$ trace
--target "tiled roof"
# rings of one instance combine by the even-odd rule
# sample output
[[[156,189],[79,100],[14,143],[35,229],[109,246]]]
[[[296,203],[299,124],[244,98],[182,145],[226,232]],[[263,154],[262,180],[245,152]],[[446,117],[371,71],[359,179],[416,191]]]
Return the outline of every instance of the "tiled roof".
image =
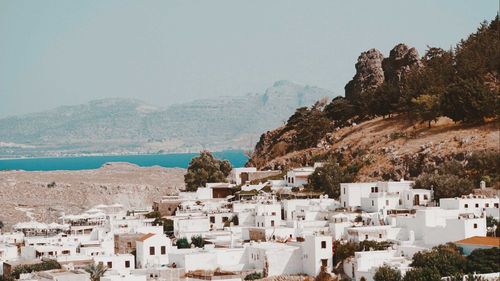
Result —
[[[500,237],[491,237],[475,236],[473,237],[468,238],[455,242],[458,244],[476,245],[487,246],[500,247]]]
[[[147,234],[146,234],[138,238],[137,241],[141,241],[142,242],[146,240],[155,235],[154,233],[149,233]]]

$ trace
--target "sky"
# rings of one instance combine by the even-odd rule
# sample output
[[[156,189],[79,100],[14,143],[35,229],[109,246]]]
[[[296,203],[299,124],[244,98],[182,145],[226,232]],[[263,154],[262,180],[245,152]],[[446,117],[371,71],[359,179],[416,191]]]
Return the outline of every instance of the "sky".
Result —
[[[116,97],[139,99],[160,107],[203,98],[263,92],[277,80],[289,80],[297,83],[329,89],[340,95],[344,94],[344,85],[354,76],[356,59],[362,51],[375,47],[387,55],[392,47],[401,42],[416,47],[421,55],[429,45],[448,49],[477,28],[482,21],[493,19],[498,10],[499,0],[416,0],[344,1],[324,0],[306,1],[284,0],[256,0],[250,1],[228,0],[149,0],[145,1],[127,0],[0,0],[0,117],[43,111],[62,105],[74,105],[97,99]]]

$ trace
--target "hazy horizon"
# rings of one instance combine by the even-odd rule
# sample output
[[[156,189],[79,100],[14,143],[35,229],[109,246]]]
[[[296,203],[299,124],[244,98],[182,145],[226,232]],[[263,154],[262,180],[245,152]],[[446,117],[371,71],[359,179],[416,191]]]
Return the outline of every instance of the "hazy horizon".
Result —
[[[50,109],[63,105],[72,105],[105,98],[135,98],[160,107],[202,98],[260,93],[280,79],[331,90],[343,96],[343,87],[354,74],[354,65],[360,52],[376,47],[386,55],[393,46],[401,42],[417,48],[421,56],[428,45],[449,49],[476,29],[482,21],[493,19],[498,10],[498,1],[420,1],[416,3],[408,1],[358,1],[352,4],[330,1],[305,2],[291,1],[157,1],[140,2],[130,1],[14,1],[0,0],[0,118]]]

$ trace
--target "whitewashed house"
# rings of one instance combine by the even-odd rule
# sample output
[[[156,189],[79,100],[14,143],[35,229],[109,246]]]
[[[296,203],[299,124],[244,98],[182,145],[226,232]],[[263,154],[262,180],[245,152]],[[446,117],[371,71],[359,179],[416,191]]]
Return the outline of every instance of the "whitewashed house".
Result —
[[[160,235],[151,233],[150,234],[146,234],[139,238],[136,242],[136,263],[137,268],[152,268],[163,267],[167,266],[169,261],[168,256],[168,250],[172,248],[171,240],[164,235]]]

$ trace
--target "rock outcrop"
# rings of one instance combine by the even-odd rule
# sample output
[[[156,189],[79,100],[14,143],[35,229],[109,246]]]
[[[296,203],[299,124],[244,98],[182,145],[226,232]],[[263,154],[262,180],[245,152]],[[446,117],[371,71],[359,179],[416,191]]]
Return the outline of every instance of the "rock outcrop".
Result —
[[[382,67],[384,72],[385,82],[390,83],[401,86],[409,72],[414,69],[422,66],[421,60],[417,50],[411,46],[411,48],[404,44],[397,44],[390,52],[389,57],[384,59],[382,63]]]
[[[383,64],[384,56],[378,49],[371,49],[359,55],[356,65],[356,73],[352,80],[348,82],[345,88],[345,97],[352,102],[358,100],[363,93],[374,91],[379,86],[384,82],[384,75]]]

